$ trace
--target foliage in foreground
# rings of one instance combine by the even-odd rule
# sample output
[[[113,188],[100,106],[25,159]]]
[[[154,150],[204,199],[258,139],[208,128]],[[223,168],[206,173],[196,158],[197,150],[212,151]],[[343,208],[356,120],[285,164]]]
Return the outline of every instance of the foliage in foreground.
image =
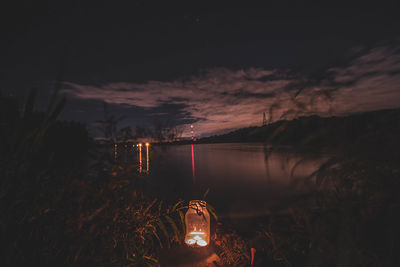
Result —
[[[39,113],[34,111],[36,91],[31,91],[21,113],[17,102],[12,99],[0,99],[5,103],[12,103],[1,108],[1,138],[0,171],[1,181],[0,202],[2,251],[3,266],[37,265],[42,266],[70,266],[115,265],[120,266],[157,265],[157,251],[164,246],[168,246],[174,242],[181,242],[183,226],[183,215],[181,210],[185,208],[182,200],[171,206],[163,203],[144,194],[146,185],[143,178],[135,174],[136,165],[115,163],[113,157],[101,148],[94,147],[84,126],[56,121],[65,101],[56,97],[50,104],[47,112]]]
[[[81,126],[61,123],[55,120],[63,105],[63,100],[51,105],[46,113],[33,113],[34,96],[33,92],[29,97],[22,113],[15,109],[2,110],[0,165],[1,186],[0,190],[0,222],[2,243],[5,247],[1,252],[4,266],[38,265],[45,266],[93,266],[125,266],[158,265],[157,255],[161,248],[181,242],[183,227],[183,215],[184,203],[180,201],[171,206],[146,195],[146,180],[135,174],[136,165],[115,163],[113,157],[99,148],[92,148],[92,158],[86,152],[91,145],[89,136]],[[304,197],[277,211],[289,211],[285,214],[278,213],[269,217],[258,229],[258,236],[254,246],[257,250],[256,259],[262,264],[290,266],[396,266],[400,265],[399,250],[399,226],[400,198],[398,194],[400,177],[397,133],[393,131],[384,136],[377,133],[347,149],[353,153],[332,160],[325,164],[311,177],[319,190]],[[223,229],[219,229],[214,240],[222,266],[247,266],[250,261],[250,243],[234,231],[229,231],[225,224]],[[76,133],[74,141],[64,146],[57,146],[57,140],[66,133]]]
[[[242,237],[236,233],[236,231],[227,225],[218,223],[216,228],[216,232],[213,241],[215,244],[215,250],[220,259],[220,261],[215,265],[220,266],[248,266],[250,262],[249,251],[250,253],[250,248],[246,241]]]
[[[356,159],[336,161],[321,167],[312,177],[319,187],[316,192],[296,199],[288,206],[282,208],[288,213],[278,215],[278,213],[268,218],[268,222],[261,225],[258,230],[258,256],[271,264],[287,266],[399,266],[400,258],[397,252],[400,248],[399,238],[400,234],[399,228],[400,198],[398,191],[400,187],[400,169],[396,161],[363,159],[361,156]]]

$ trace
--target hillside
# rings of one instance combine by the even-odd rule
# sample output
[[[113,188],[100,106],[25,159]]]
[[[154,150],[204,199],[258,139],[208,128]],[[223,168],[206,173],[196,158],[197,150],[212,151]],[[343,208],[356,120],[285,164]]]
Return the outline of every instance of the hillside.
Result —
[[[198,143],[217,143],[240,142],[265,142],[271,145],[294,146],[320,149],[325,148],[334,148],[345,147],[350,145],[363,146],[367,145],[375,147],[384,147],[391,150],[399,147],[400,125],[400,109],[390,109],[363,113],[340,117],[330,117],[326,118],[315,116],[302,117],[292,120],[283,120],[260,127],[251,127],[239,129],[226,134],[213,136],[200,139]]]

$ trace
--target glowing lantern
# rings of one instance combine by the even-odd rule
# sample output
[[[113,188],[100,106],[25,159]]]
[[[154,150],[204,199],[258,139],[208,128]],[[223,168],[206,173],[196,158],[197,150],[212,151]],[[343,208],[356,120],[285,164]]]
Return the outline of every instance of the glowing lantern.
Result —
[[[185,216],[186,232],[185,239],[185,243],[190,246],[198,246],[203,247],[208,245],[210,241],[210,216],[208,212],[206,207],[207,205],[205,201],[197,200],[192,200],[189,204],[189,208]]]

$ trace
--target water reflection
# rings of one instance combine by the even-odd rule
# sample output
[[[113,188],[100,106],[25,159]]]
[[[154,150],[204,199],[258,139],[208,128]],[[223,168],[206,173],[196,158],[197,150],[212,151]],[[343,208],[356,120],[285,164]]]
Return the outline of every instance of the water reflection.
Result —
[[[138,145],[138,150],[139,156],[138,154],[139,162],[139,170],[138,168],[139,173],[146,172],[144,173],[149,173],[149,165],[150,161],[149,156],[149,143],[145,143],[146,149],[146,168],[144,171],[143,166],[142,151],[142,146],[143,146],[140,142]]]
[[[142,170],[142,144],[139,144],[139,171],[141,174]]]
[[[192,167],[192,174],[193,186],[195,183],[195,170],[194,155],[194,146],[195,145],[191,144],[191,151]]]
[[[309,187],[300,181],[315,171],[325,159],[322,155],[299,154],[289,150],[270,149],[263,144],[255,144],[237,143],[233,144],[204,144],[155,147],[152,151],[152,171],[150,175],[151,180],[157,185],[163,197],[178,195],[189,199],[200,197],[209,187],[210,191],[206,199],[225,209],[229,206],[246,212],[250,206],[254,207],[268,201],[276,201],[294,194],[300,194]]]
[[[147,167],[146,171],[148,174],[149,170],[149,143],[146,143],[146,163]]]

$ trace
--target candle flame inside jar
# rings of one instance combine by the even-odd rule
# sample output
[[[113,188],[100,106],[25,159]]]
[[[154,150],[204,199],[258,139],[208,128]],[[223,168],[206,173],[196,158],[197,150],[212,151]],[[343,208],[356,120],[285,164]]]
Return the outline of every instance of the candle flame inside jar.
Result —
[[[192,245],[197,244],[198,246],[202,246],[202,247],[207,245],[207,242],[203,239],[202,234],[204,237],[205,233],[201,232],[190,232],[190,235],[194,236],[192,237],[194,238],[187,239],[186,243],[189,245]]]

